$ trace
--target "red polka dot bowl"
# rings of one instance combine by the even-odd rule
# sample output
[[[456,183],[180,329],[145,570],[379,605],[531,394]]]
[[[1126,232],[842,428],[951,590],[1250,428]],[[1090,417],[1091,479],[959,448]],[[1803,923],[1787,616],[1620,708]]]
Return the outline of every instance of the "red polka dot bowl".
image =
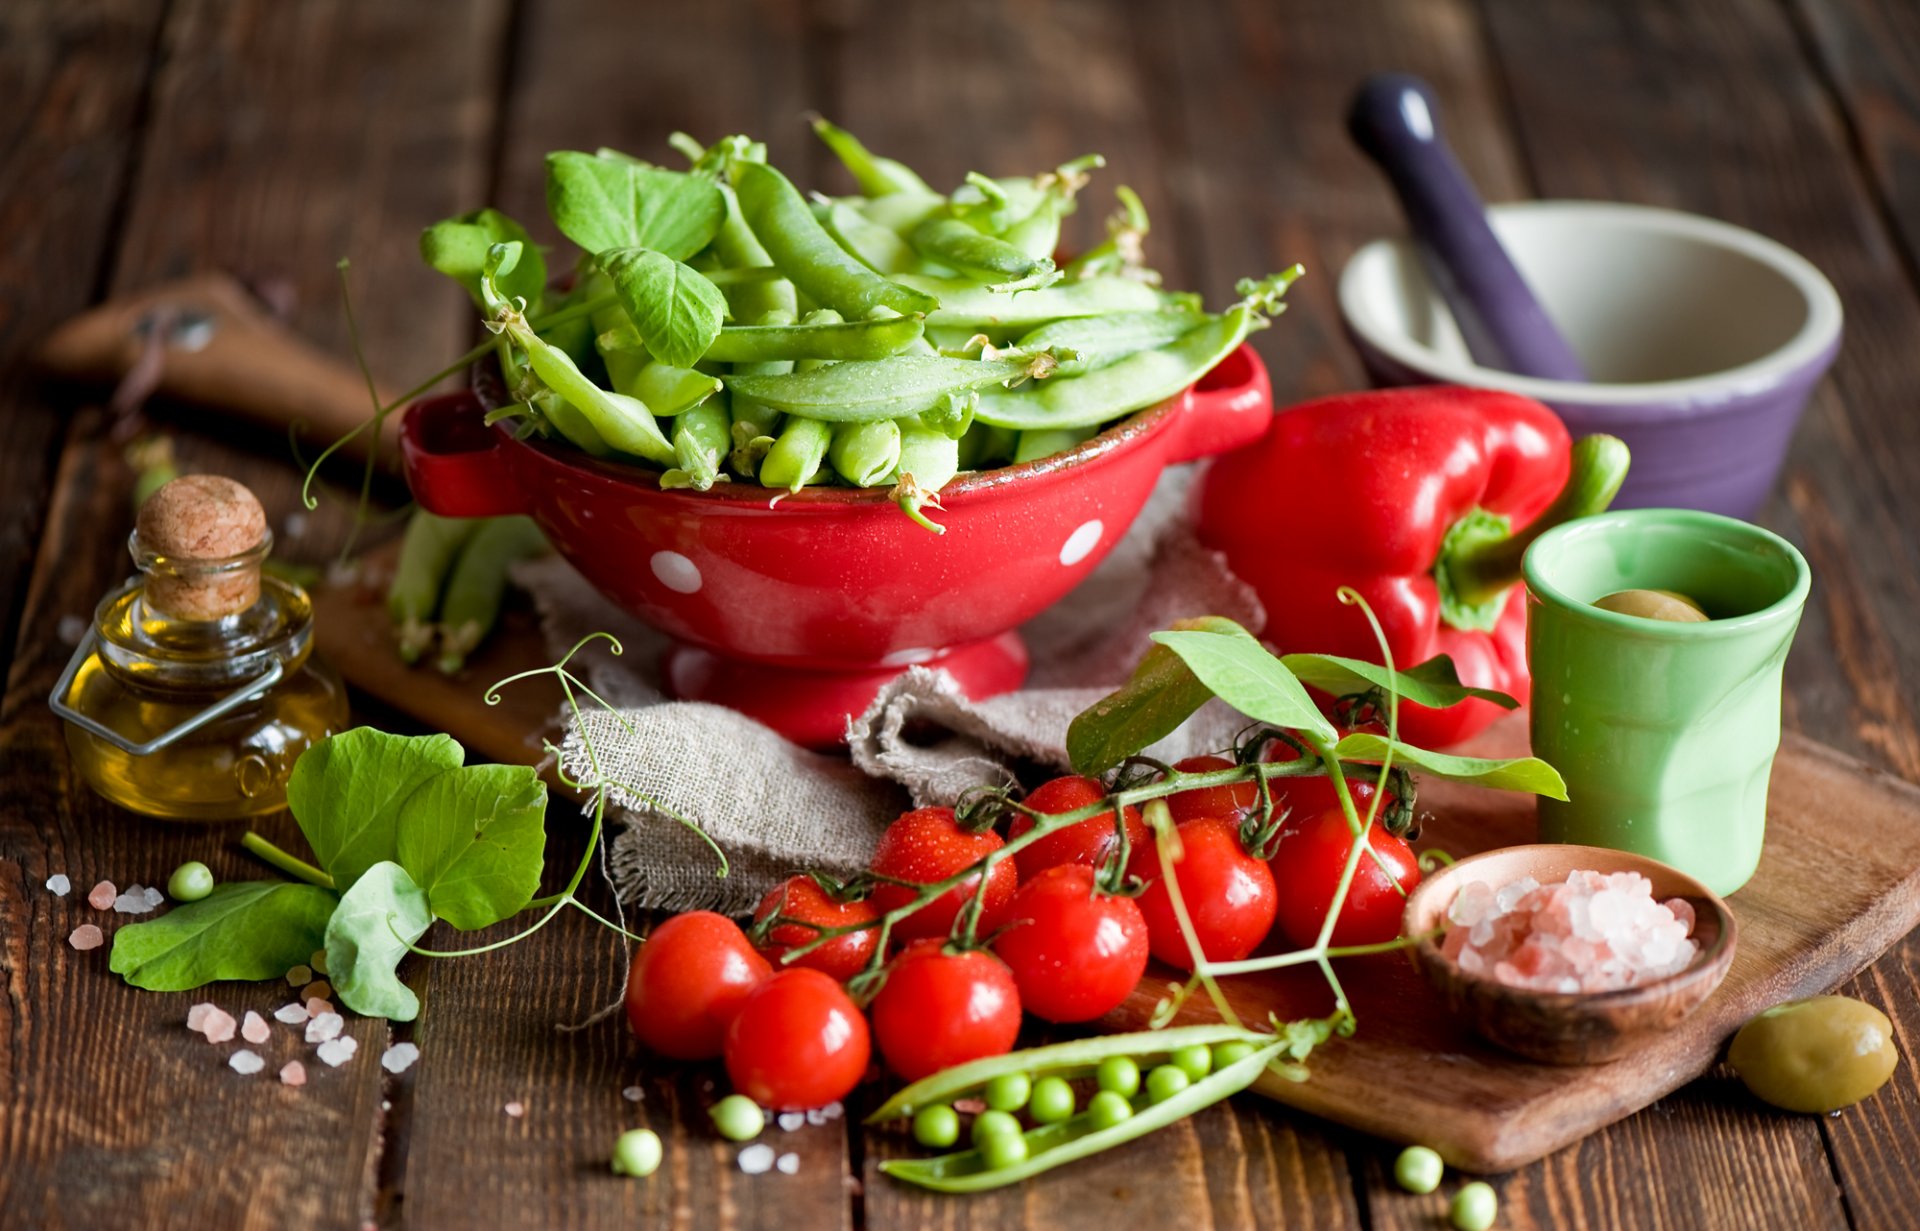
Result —
[[[930,533],[899,512],[886,489],[811,487],[781,498],[751,483],[720,484],[705,493],[661,489],[652,470],[596,459],[565,445],[515,438],[505,425],[486,426],[481,395],[462,393],[418,401],[404,418],[402,444],[406,477],[420,506],[446,517],[530,515],[558,551],[613,603],[675,639],[662,673],[675,696],[730,705],[809,747],[834,745],[882,686],[913,664],[942,667],[974,699],[1012,690],[1025,678],[1028,656],[1015,628],[1063,596],[1092,570],[1130,527],[1164,467],[1244,446],[1263,435],[1272,413],[1271,381],[1257,353],[1244,345],[1193,387],[1062,454],[1006,468],[960,474],[942,490],[944,536]]]

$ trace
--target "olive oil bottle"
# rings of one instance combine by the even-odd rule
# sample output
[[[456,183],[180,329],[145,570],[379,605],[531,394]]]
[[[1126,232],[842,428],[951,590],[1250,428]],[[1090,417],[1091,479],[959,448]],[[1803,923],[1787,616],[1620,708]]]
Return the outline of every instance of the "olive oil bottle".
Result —
[[[287,778],[303,750],[347,724],[347,698],[341,679],[312,653],[313,608],[302,588],[261,571],[273,543],[259,502],[245,486],[220,476],[192,475],[170,481],[144,502],[129,546],[140,574],[106,597],[50,700],[67,725],[66,739],[78,772],[96,792],[129,810],[166,819],[216,821],[253,816],[285,807]]]

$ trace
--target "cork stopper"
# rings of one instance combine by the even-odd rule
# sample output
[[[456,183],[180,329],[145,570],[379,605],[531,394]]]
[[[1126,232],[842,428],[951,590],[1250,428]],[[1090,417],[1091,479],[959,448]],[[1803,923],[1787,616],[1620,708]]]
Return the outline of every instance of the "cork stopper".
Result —
[[[218,475],[187,475],[166,483],[145,501],[138,513],[134,547],[137,562],[148,575],[145,587],[146,604],[178,619],[211,621],[251,608],[260,598],[260,567],[270,542],[263,508],[247,486]]]

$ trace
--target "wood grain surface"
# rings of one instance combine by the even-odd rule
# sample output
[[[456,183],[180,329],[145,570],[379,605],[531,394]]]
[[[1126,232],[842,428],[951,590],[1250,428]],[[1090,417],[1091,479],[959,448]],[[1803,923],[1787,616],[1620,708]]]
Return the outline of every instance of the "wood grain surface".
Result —
[[[101,804],[73,776],[44,697],[93,601],[124,574],[130,476],[86,401],[29,375],[20,360],[59,320],[107,296],[212,269],[295,291],[292,327],[325,352],[348,355],[335,261],[348,256],[366,350],[383,385],[410,384],[465,348],[474,333],[470,306],[414,257],[423,224],[484,202],[541,221],[540,154],[606,144],[661,158],[667,132],[755,131],[808,184],[836,184],[798,117],[816,108],[935,176],[1034,170],[1096,148],[1153,209],[1152,255],[1172,283],[1223,297],[1236,276],[1306,261],[1290,313],[1257,340],[1284,400],[1350,387],[1361,379],[1332,304],[1333,275],[1355,246],[1400,224],[1381,182],[1339,130],[1347,92],[1367,71],[1404,68],[1433,80],[1452,139],[1488,197],[1587,196],[1671,205],[1748,224],[1805,252],[1835,281],[1848,313],[1848,342],[1797,435],[1783,486],[1761,519],[1806,550],[1818,580],[1788,671],[1789,723],[1900,778],[1919,780],[1920,442],[1910,408],[1920,374],[1920,23],[1904,0],[964,0],[921,6],[866,0],[715,0],[617,5],[603,0],[15,0],[0,9],[0,368],[0,643],[10,651],[0,748],[0,1228],[285,1227],[1434,1227],[1445,1202],[1394,1188],[1390,1146],[1257,1099],[1239,1099],[1114,1153],[985,1199],[934,1198],[883,1179],[876,1162],[911,1146],[849,1118],[772,1137],[800,1171],[747,1178],[705,1125],[719,1073],[647,1061],[615,1020],[562,1033],[618,994],[620,943],[571,917],[484,959],[410,964],[425,1010],[411,1028],[355,1021],[362,1058],[295,1091],[234,1074],[181,1024],[192,997],[133,993],[64,938],[88,911],[41,888],[49,874],[152,884],[184,858],[205,858],[223,878],[255,874],[228,830],[159,825]],[[1831,1120],[1768,1113],[1718,1069],[1579,1143],[1498,1178],[1502,1227],[1908,1227],[1919,1198],[1920,1082],[1907,1062],[1878,1097]],[[243,476],[264,499],[285,553],[324,565],[350,531],[344,471],[306,513],[284,440],[158,406],[188,466]],[[1887,1010],[1908,1053],[1920,1038],[1920,940],[1908,937],[1846,988]],[[667,1166],[645,1184],[604,1174],[611,1137],[639,1123],[668,1139]],[[395,1079],[370,1061],[395,1036],[421,1044],[421,1063]],[[272,990],[227,987],[212,996],[229,1007],[272,1007]],[[579,856],[581,828],[556,823],[555,863]],[[1838,790],[1822,804],[1836,836],[1854,821]],[[1072,226],[1093,234],[1108,202],[1091,197]],[[402,723],[368,696],[362,718]],[[1836,867],[1822,892],[1851,892]]]

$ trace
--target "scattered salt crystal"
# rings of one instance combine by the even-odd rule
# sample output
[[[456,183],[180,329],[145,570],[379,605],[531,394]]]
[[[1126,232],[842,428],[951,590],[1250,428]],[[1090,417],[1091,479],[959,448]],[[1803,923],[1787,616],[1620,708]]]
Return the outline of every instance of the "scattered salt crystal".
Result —
[[[76,647],[88,631],[89,623],[85,618],[77,614],[69,613],[60,618],[56,626],[57,635],[63,644]]]
[[[306,1000],[304,1006],[306,1015],[310,1018],[318,1017],[333,1012],[334,1008],[328,1000],[321,998],[311,998]]]
[[[113,910],[118,913],[143,914],[152,912],[159,903],[149,900],[146,889],[136,884],[116,896],[112,904]]]
[[[328,974],[327,956],[324,948],[316,951],[310,956],[309,965],[314,973],[321,974]]]
[[[521,1118],[525,1113],[525,1105],[519,1101],[510,1101],[503,1106],[504,1113],[513,1118]]]
[[[1691,906],[1678,899],[1666,904],[1653,900],[1651,882],[1641,874],[1574,871],[1562,882],[1543,886],[1530,878],[1521,878],[1495,889],[1478,882],[1462,888],[1447,913],[1453,925],[1442,942],[1442,953],[1463,972],[1534,990],[1564,993],[1607,991],[1639,985],[1683,971],[1699,952],[1690,936],[1695,919]]]
[[[142,892],[149,907],[158,908],[165,900],[165,895],[161,890],[155,887],[146,887]]]
[[[353,1057],[357,1050],[357,1041],[351,1035],[325,1040],[316,1049],[317,1057],[331,1067],[338,1067]]]
[[[776,1162],[777,1169],[784,1174],[791,1175],[796,1174],[799,1169],[800,1160],[797,1153],[787,1153],[779,1156]]]
[[[411,1042],[401,1042],[392,1045],[382,1054],[381,1067],[391,1073],[401,1073],[414,1064],[419,1056],[419,1048]]]
[[[810,1125],[818,1126],[826,1124],[828,1118],[823,1109],[813,1108],[806,1111],[805,1116],[806,1122]]]
[[[382,1112],[386,1112],[391,1111],[392,1104],[390,1100],[383,1099],[381,1103],[381,1108]]]
[[[304,1007],[298,1003],[289,1003],[274,1011],[274,1017],[281,1022],[289,1025],[303,1023],[309,1020],[309,1015]]]
[[[329,998],[332,988],[326,980],[316,980],[304,986],[299,993],[300,999],[304,1001],[315,1000],[325,1000]]]
[[[983,1099],[976,1098],[955,1099],[952,1105],[956,1111],[962,1114],[978,1114],[988,1109]]]
[[[104,942],[104,935],[97,925],[87,923],[76,927],[69,936],[69,943],[75,950],[86,951],[100,947]]]
[[[741,1171],[750,1175],[764,1174],[776,1164],[776,1154],[772,1147],[763,1143],[754,1143],[743,1148],[737,1157],[737,1162]]]
[[[843,1104],[838,1101],[834,1101],[819,1109],[825,1119],[830,1121],[840,1118],[844,1112]]]
[[[103,880],[95,885],[88,895],[87,902],[96,909],[103,910],[110,909],[114,904],[118,892],[114,884],[110,881]]]
[[[58,896],[65,896],[71,891],[71,882],[68,876],[64,874],[54,874],[45,883],[45,888]]]
[[[232,1015],[218,1008],[211,1008],[203,1019],[201,1031],[209,1042],[217,1044],[230,1041],[235,1037],[237,1022]]]
[[[644,1097],[644,1090],[639,1085],[630,1085],[621,1091],[622,1097],[628,1101],[637,1103],[642,1101]]]
[[[256,1012],[249,1009],[245,1014],[240,1030],[241,1037],[250,1043],[265,1044],[271,1036],[271,1031],[265,1019]]]
[[[288,1062],[279,1072],[279,1078],[282,1083],[289,1086],[302,1086],[306,1083],[307,1077],[304,1064],[296,1059]]]
[[[295,965],[286,972],[285,979],[289,986],[298,988],[311,982],[313,975],[312,969],[305,965]]]
[[[305,1041],[309,1043],[321,1043],[338,1038],[343,1033],[344,1021],[340,1014],[330,1012],[321,1014],[309,1020],[305,1032]]]
[[[190,1007],[186,1020],[187,1028],[194,1032],[202,1032],[206,1018],[216,1008],[212,1004],[203,1002]]]
[[[776,1122],[781,1131],[792,1131],[801,1127],[805,1122],[805,1117],[802,1113],[794,1112],[782,1112],[776,1118]]]
[[[238,1073],[249,1075],[260,1072],[265,1066],[265,1061],[256,1053],[247,1049],[241,1049],[234,1052],[229,1058],[229,1066]]]

